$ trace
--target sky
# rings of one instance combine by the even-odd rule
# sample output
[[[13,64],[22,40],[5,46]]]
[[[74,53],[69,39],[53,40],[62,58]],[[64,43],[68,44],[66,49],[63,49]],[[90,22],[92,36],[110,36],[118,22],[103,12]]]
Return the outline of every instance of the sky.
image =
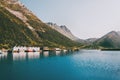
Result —
[[[20,0],[22,3],[36,15],[44,22],[51,22],[55,23],[59,25],[66,25],[71,31],[74,35],[82,39],[93,38],[98,38],[106,34],[111,31],[115,30],[116,31],[120,31],[120,0]]]

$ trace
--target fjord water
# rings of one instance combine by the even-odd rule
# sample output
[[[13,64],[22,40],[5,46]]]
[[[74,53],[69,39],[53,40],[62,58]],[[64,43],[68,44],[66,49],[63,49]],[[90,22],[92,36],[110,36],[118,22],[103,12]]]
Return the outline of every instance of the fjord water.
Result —
[[[120,80],[120,51],[107,51],[89,50],[81,50],[77,52],[69,52],[65,53],[61,52],[49,52],[37,53],[39,52],[31,53],[14,53],[10,54],[6,53],[0,54],[0,80]]]

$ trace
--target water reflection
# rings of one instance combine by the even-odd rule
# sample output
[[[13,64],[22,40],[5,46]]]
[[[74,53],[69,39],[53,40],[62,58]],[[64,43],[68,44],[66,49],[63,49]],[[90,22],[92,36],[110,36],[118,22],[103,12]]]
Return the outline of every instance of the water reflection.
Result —
[[[36,59],[40,58],[40,52],[29,52],[28,54],[27,52],[28,58],[29,59]]]
[[[68,52],[58,51],[42,51],[44,52],[39,53],[41,52],[27,52],[29,53],[23,52],[18,52],[8,53],[6,52],[5,54],[5,52],[1,54],[0,55],[0,60],[4,60],[8,58],[9,58],[14,61],[18,61],[32,59],[37,59],[45,57],[49,57],[58,56],[64,56],[72,54],[72,52]],[[74,53],[75,53],[75,52],[74,51]]]
[[[60,53],[52,52],[44,51],[46,52],[38,53],[18,53],[8,54],[7,60],[3,61],[5,59],[3,59],[5,54],[0,54],[1,57],[2,55],[2,59],[0,63],[1,78],[0,78],[1,80],[5,80],[4,78],[7,80],[12,77],[13,80],[27,80],[25,79],[32,80],[76,80],[74,79],[81,80],[120,80],[120,51],[118,52],[102,52],[104,51],[98,52],[99,51],[95,52],[94,50],[92,54],[91,51],[69,52],[65,53],[61,52]],[[13,61],[13,58],[18,60],[22,59],[19,57],[26,58],[26,60],[21,62],[17,61]],[[11,74],[6,77],[6,73],[9,74]],[[61,55],[59,56],[55,57],[56,55]],[[46,56],[47,58],[43,58]],[[38,58],[40,57],[40,61]],[[48,75],[47,76],[47,77],[44,76]],[[48,57],[53,57],[51,58]],[[37,59],[35,59],[36,57]],[[29,59],[31,60],[28,60]]]
[[[17,52],[12,54],[13,55],[13,59],[14,61],[19,60],[26,60],[26,53],[22,52],[18,53]]]
[[[8,53],[6,52],[2,52],[4,53],[0,54],[0,60],[3,59],[7,59],[7,57]]]
[[[43,54],[44,57],[48,57],[49,55],[49,51],[44,51]]]
[[[63,56],[71,54],[73,52],[68,52],[56,51],[44,51],[40,54],[42,54],[41,57],[48,57],[59,56]]]
[[[55,51],[56,56],[60,56],[62,54],[61,51]]]

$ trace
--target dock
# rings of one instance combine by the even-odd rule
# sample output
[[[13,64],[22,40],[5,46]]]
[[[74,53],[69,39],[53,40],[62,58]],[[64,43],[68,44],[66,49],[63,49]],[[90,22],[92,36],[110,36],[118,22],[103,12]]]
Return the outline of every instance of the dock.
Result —
[[[101,49],[101,51],[120,51],[120,49]]]

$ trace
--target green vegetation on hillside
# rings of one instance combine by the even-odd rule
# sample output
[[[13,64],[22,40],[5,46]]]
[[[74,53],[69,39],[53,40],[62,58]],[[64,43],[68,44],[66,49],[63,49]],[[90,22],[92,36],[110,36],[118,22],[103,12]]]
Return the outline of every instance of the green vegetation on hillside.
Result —
[[[58,32],[54,30],[42,22],[34,16],[26,16],[29,17],[28,23],[36,30],[34,31],[30,30],[25,23],[18,18],[14,15],[12,14],[3,7],[0,6],[0,48],[12,48],[14,46],[41,46],[58,47],[71,47],[78,46],[82,45],[69,39]],[[33,17],[35,18],[32,18]]]
[[[62,45],[67,47],[80,46],[80,44],[71,40],[68,38],[64,36],[60,33],[53,29],[47,25],[46,24],[37,22],[38,21],[34,22],[34,21],[29,19],[28,23],[35,28],[37,33],[39,36],[40,37],[44,40],[42,41],[46,41],[49,43],[51,43],[53,44],[49,45],[50,46],[57,46],[55,47],[59,46],[63,46]],[[46,45],[48,46],[48,45],[46,43],[47,42],[44,42],[44,45]]]
[[[41,42],[39,38],[38,40],[34,35],[31,30],[28,29],[26,25],[24,25],[24,23],[16,17],[3,8],[1,6],[0,9],[0,47],[8,47],[6,48],[12,47],[16,45],[39,45],[41,44],[37,44]]]

